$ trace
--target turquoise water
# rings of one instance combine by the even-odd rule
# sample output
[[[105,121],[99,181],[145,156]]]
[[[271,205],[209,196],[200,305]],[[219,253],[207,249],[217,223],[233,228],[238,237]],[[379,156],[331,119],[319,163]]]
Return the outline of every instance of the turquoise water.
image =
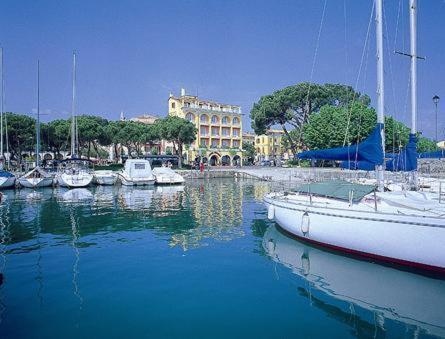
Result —
[[[0,206],[0,268],[4,280],[0,288],[0,338],[6,338],[230,338],[399,337],[404,338],[445,336],[445,281],[330,253],[301,243],[286,236],[271,222],[267,221],[265,208],[261,203],[262,196],[271,189],[268,183],[227,179],[188,183],[185,187],[148,188],[102,187],[77,190],[51,189],[34,192],[30,190],[5,191],[6,199]]]

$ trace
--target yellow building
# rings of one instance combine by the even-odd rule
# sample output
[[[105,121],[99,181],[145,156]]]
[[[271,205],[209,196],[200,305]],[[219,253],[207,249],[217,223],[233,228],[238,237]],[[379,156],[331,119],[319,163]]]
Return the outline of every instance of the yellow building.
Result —
[[[288,150],[284,149],[281,144],[284,131],[282,130],[278,130],[270,129],[264,135],[260,135],[255,137],[255,147],[258,161],[266,160],[283,159],[289,159],[289,154]]]
[[[221,103],[200,99],[196,96],[186,95],[185,90],[181,88],[181,96],[175,97],[171,93],[168,102],[168,114],[172,116],[178,116],[194,123],[198,130],[195,142],[192,143],[186,152],[186,159],[190,163],[201,156],[204,162],[208,162],[211,166],[220,165],[241,165],[242,151],[242,127],[241,110],[240,106]]]

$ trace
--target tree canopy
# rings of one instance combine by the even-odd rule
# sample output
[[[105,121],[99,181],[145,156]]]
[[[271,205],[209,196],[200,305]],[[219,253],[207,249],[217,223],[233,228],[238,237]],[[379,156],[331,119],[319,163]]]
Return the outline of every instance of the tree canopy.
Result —
[[[369,97],[356,91],[350,86],[338,84],[325,84],[323,85],[305,82],[278,90],[269,95],[262,96],[258,102],[254,104],[251,110],[250,115],[252,127],[257,135],[266,134],[267,129],[275,125],[280,125],[285,133],[289,145],[294,154],[297,153],[297,149],[298,143],[302,141],[295,133],[291,134],[288,130],[289,127],[299,130],[308,119],[313,112],[318,112],[322,106],[329,105],[335,107],[345,107],[354,102],[358,102],[366,106],[370,103]]]

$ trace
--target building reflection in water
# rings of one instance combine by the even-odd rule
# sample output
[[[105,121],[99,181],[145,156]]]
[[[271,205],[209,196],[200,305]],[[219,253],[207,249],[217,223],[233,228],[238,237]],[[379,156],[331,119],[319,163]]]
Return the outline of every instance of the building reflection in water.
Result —
[[[307,283],[307,287],[302,286],[298,287],[298,293],[302,296],[307,298],[311,305],[324,311],[334,318],[353,327],[355,335],[362,337],[382,337],[386,330],[384,323],[388,320],[399,322],[405,325],[407,332],[412,332],[408,337],[415,337],[423,333],[441,337],[445,336],[445,281],[370,262],[347,257],[304,244],[287,236],[275,226],[270,226],[265,232],[262,244],[263,248],[272,260],[283,265],[300,277]],[[373,323],[355,314],[355,308],[361,308],[372,313]],[[332,302],[332,298],[338,301],[346,303],[346,311]],[[324,296],[333,297],[324,302],[320,297]],[[315,291],[321,292],[314,296]]]

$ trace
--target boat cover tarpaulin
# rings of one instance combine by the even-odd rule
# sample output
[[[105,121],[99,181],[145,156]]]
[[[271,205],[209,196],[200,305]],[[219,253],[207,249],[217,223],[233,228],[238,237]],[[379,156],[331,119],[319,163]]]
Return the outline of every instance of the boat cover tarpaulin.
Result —
[[[445,150],[440,150],[442,151],[428,152],[420,153],[418,154],[418,158],[431,158],[438,159],[445,158]]]
[[[321,196],[343,200],[357,202],[361,200],[365,196],[371,193],[376,190],[376,185],[368,185],[352,183],[342,180],[330,180],[326,181],[301,185],[294,190],[296,192]]]
[[[412,171],[417,170],[417,138],[415,134],[410,134],[408,144],[397,154],[392,154],[388,156],[392,158],[386,162],[386,170],[391,171]]]
[[[0,170],[0,177],[12,177],[15,176],[11,173],[3,170]]]
[[[299,159],[320,159],[324,160],[353,161],[365,161],[375,165],[382,165],[384,161],[382,142],[382,131],[385,125],[378,123],[372,132],[365,140],[358,144],[344,147],[309,151],[303,152],[297,155]]]

